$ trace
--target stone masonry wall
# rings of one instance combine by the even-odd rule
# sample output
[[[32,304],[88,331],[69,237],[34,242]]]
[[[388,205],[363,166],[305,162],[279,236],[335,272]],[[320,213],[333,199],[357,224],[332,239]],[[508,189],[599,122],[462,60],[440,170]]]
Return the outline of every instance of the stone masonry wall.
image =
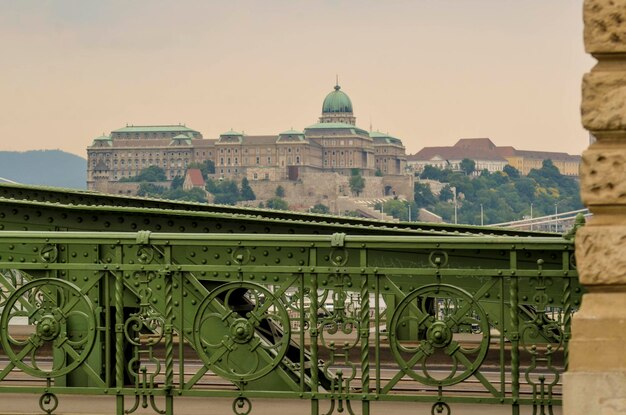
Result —
[[[597,65],[583,77],[581,113],[583,125],[598,139],[583,154],[580,173],[582,198],[594,216],[576,235],[576,257],[580,280],[589,290],[583,297],[581,309],[574,315],[570,345],[568,372],[564,375],[564,413],[568,415],[614,415],[626,413],[626,259],[626,141],[626,0],[584,0],[584,40],[586,51],[599,61]]]
[[[322,203],[330,208],[332,213],[336,211],[336,201],[340,196],[352,196],[349,184],[349,177],[335,173],[305,173],[300,176],[300,180],[296,181],[283,180],[279,181],[270,181],[262,180],[249,182],[259,202],[275,197],[276,188],[281,185],[285,191],[285,200],[294,210],[305,210],[318,203]],[[365,188],[358,197],[367,198],[375,198],[384,196],[383,177],[367,176],[365,180]]]

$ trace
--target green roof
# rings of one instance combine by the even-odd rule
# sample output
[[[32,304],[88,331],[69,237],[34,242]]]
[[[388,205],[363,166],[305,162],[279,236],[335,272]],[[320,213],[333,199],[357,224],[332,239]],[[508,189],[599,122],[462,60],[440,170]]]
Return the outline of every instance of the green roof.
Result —
[[[231,130],[224,133],[220,134],[220,136],[243,136],[243,133],[235,131],[231,129]]]
[[[172,138],[175,139],[184,139],[186,140],[190,138],[188,135],[183,134],[179,134]]]
[[[316,123],[305,128],[305,130],[315,130],[338,129],[348,129],[353,131],[351,132],[355,134],[358,133],[368,135],[367,131],[355,126],[351,124],[343,123]]]
[[[342,91],[340,91],[341,86],[337,85],[334,87],[334,91],[330,92],[326,97],[323,102],[322,113],[352,113],[353,109],[351,101],[349,97]]]
[[[108,141],[112,140],[111,136],[103,135],[94,139],[94,141]]]
[[[113,133],[128,132],[176,132],[181,131],[198,132],[183,125],[166,125],[144,126],[137,126],[131,125],[112,131]]]
[[[303,133],[303,132],[291,129],[280,133],[279,135],[302,135]]]
[[[379,131],[373,131],[368,134],[376,141],[379,142],[383,141],[392,144],[402,145],[402,141],[399,139],[388,134],[382,133]]]

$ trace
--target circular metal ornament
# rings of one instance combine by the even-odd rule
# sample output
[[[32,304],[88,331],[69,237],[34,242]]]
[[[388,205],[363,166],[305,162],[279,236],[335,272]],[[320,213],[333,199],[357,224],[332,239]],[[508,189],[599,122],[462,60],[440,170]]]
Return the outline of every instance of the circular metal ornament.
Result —
[[[225,284],[213,290],[199,306],[194,319],[194,342],[196,350],[203,362],[221,377],[234,381],[249,381],[263,377],[275,368],[282,360],[288,348],[291,334],[289,315],[280,299],[264,287],[256,284],[243,282],[235,282]]]
[[[245,397],[237,397],[233,402],[232,406],[233,412],[237,415],[246,415],[250,414],[252,407],[251,403],[249,399]]]
[[[431,415],[438,415],[442,414],[445,415],[449,415],[451,414],[451,410],[448,404],[444,402],[438,402],[434,403],[431,409]]]
[[[46,392],[40,397],[39,401],[39,405],[42,410],[48,414],[52,414],[58,406],[58,399],[54,393]]]
[[[429,256],[429,261],[432,267],[442,267],[447,265],[449,257],[447,252],[439,250],[435,251],[432,251]]]
[[[88,356],[94,344],[96,323],[94,307],[90,299],[82,293],[78,287],[67,281],[50,278],[42,278],[30,282],[17,289],[6,301],[0,317],[0,342],[8,358],[15,366],[31,376],[47,378],[61,376],[70,372],[80,365]],[[34,332],[26,339],[18,338],[11,335],[12,319],[27,321],[34,326]],[[62,358],[55,358],[51,365],[42,361],[40,353],[47,343],[51,343],[52,348],[65,352]]]
[[[347,263],[349,255],[348,256],[348,251],[344,248],[335,248],[331,250],[330,255],[330,259],[331,263],[335,266],[343,266]]]
[[[390,321],[389,339],[391,352],[402,371],[415,380],[427,385],[446,386],[458,383],[466,379],[478,370],[486,355],[489,347],[489,325],[488,316],[478,302],[467,292],[454,286],[442,284],[431,284],[418,288],[406,296],[398,305]],[[461,326],[471,326],[472,332],[481,334],[479,345],[469,347],[455,339],[454,334],[460,331]],[[445,299],[453,299],[456,306],[443,310],[436,305]],[[446,372],[435,377],[433,370],[442,364],[448,368]],[[407,338],[406,330],[414,328],[413,333],[423,333],[419,338]],[[435,310],[429,310],[427,304],[432,304],[426,298],[434,299]]]
[[[247,264],[250,261],[251,257],[251,253],[249,248],[245,247],[237,247],[232,253],[232,259],[236,264],[243,265]]]
[[[154,248],[150,246],[141,246],[137,251],[137,259],[139,263],[146,264],[150,263],[154,259],[155,251],[154,253]]]
[[[57,260],[58,256],[58,249],[56,245],[50,244],[45,244],[40,250],[40,257],[42,261],[47,262],[54,262]]]

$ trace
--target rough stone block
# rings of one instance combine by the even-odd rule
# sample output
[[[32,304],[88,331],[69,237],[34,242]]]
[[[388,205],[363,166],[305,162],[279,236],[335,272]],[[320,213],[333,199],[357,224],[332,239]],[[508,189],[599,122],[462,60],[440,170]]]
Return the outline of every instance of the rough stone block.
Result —
[[[626,226],[584,226],[578,230],[575,238],[576,250],[576,259],[580,282],[585,285],[626,285],[626,256],[623,249],[626,245]]]
[[[613,53],[626,52],[626,3],[622,0],[585,0],[583,13],[585,26],[584,31],[584,39],[586,51],[593,54],[598,53]]]
[[[583,125],[590,131],[618,130],[626,130],[626,71],[618,71],[604,72],[594,71],[583,76],[582,93],[581,113]]]
[[[564,374],[563,387],[564,402],[563,413],[569,415],[617,415],[626,413],[626,373],[614,372],[607,373],[587,372],[568,372]]]
[[[601,148],[595,149],[591,148],[583,152],[580,168],[581,195],[583,202],[587,205],[626,204],[626,146],[621,149],[613,149]]]

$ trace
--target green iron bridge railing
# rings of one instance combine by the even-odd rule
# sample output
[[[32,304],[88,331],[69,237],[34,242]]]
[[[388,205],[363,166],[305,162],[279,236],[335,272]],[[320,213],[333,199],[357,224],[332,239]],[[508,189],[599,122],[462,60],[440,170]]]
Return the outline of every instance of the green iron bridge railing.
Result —
[[[135,412],[140,407],[152,407],[157,413],[174,413],[174,400],[190,396],[231,398],[235,414],[249,413],[256,398],[310,400],[311,413],[370,412],[370,402],[400,401],[429,403],[433,413],[451,413],[459,404],[478,403],[509,406],[516,415],[525,404],[535,413],[549,413],[560,404],[560,375],[567,367],[567,351],[572,313],[579,307],[582,291],[577,278],[572,241],[555,234],[488,228],[417,223],[389,224],[385,222],[103,195],[95,193],[16,185],[0,185],[0,280],[0,393],[37,393],[42,412],[53,413],[64,394],[114,396],[118,414]]]

